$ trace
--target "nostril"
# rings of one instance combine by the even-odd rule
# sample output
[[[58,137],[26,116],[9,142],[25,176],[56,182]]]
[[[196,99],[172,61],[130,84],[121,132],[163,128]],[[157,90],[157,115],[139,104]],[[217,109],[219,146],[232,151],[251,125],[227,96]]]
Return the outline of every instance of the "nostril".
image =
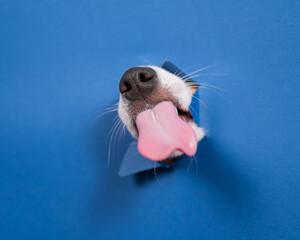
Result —
[[[139,75],[139,79],[143,82],[147,81],[146,80],[146,77],[144,73],[140,73]]]
[[[149,72],[141,72],[140,74],[139,72],[138,79],[142,82],[146,82],[150,80],[155,76]]]
[[[125,87],[124,92],[131,90],[131,85],[127,82],[124,83]]]
[[[131,84],[127,81],[123,81],[120,85],[120,93],[122,94],[126,92],[131,90]]]

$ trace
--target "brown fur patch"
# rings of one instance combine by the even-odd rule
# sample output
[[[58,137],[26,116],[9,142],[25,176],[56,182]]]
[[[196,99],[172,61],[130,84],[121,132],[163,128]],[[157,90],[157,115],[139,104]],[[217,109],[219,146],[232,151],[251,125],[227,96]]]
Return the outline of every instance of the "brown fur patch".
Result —
[[[146,99],[134,101],[129,104],[128,105],[128,112],[132,119],[133,124],[135,125],[135,121],[138,114],[148,109],[152,108],[156,105],[164,101],[170,101],[175,105],[173,106],[178,106],[178,103],[175,97],[167,90],[162,87],[158,84],[157,85],[153,91]]]

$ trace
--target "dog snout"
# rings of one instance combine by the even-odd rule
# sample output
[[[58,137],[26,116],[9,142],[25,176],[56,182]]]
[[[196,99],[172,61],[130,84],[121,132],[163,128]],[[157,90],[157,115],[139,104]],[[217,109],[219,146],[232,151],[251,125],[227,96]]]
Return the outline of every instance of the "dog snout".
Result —
[[[121,94],[127,99],[133,101],[146,99],[148,95],[152,92],[155,87],[157,75],[155,71],[151,68],[147,67],[135,67],[126,71],[123,75],[120,81],[119,88]]]

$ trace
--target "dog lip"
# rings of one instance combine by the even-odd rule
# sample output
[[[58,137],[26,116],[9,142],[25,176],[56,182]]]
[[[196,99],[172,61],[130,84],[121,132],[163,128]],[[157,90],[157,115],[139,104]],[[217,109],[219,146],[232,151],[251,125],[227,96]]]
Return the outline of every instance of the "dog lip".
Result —
[[[182,118],[183,120],[187,122],[192,121],[194,121],[192,114],[190,110],[186,111],[181,109],[182,108],[177,107],[176,109],[177,109],[178,116]]]

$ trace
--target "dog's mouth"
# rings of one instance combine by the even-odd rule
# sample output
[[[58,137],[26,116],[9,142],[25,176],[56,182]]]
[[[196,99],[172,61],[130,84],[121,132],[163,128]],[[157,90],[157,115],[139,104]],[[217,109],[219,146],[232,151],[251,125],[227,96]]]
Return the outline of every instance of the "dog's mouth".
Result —
[[[190,110],[187,111],[183,110],[179,107],[175,107],[176,111],[177,111],[177,115],[183,120],[187,122],[194,121],[193,117]]]
[[[136,116],[136,124],[138,132],[138,150],[143,156],[155,161],[161,161],[167,159],[174,151],[180,151],[186,155],[191,156],[195,154],[197,149],[197,137],[195,132],[189,123],[194,122],[193,117],[190,111],[187,111],[175,106],[171,101],[163,101],[154,106],[153,108],[143,111]]]

